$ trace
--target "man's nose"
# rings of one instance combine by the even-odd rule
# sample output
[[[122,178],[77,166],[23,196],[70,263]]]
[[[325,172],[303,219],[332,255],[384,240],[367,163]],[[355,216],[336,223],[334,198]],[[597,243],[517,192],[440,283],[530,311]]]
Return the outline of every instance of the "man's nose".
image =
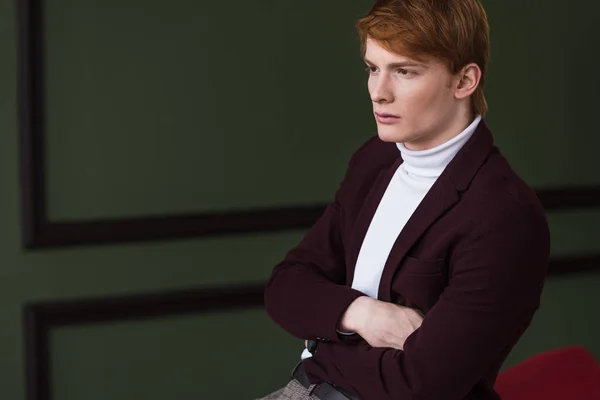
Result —
[[[381,74],[377,79],[373,87],[372,86],[371,97],[372,101],[377,103],[386,102],[390,102],[393,100],[389,77],[385,76],[385,74]]]

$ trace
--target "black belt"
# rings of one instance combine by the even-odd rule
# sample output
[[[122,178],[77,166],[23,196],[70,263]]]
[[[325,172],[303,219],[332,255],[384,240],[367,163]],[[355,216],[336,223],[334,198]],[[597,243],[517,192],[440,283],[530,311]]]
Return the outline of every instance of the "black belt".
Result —
[[[360,400],[359,398],[340,389],[327,382],[323,382],[316,385],[311,393],[311,394],[322,400]],[[311,384],[301,361],[293,371],[292,376],[295,379],[307,389]]]

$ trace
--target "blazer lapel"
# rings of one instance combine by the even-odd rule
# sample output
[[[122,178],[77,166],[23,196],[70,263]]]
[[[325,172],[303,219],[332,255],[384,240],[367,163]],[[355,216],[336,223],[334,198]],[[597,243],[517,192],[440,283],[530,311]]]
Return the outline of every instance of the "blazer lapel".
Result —
[[[412,246],[426,230],[433,223],[459,200],[459,196],[451,180],[446,176],[440,176],[437,180],[409,219],[396,240],[384,267],[379,286],[379,299],[386,301],[391,301],[391,284],[393,276],[398,266],[406,254]]]

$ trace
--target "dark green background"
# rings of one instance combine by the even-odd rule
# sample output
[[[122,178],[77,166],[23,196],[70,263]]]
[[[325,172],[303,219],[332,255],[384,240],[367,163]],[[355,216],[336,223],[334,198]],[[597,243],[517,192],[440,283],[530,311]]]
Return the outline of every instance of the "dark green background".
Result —
[[[52,220],[150,215],[328,201],[337,186],[350,152],[375,131],[353,22],[371,5],[371,1],[288,1],[236,2],[58,0],[46,2],[47,68],[47,157],[49,213]],[[50,299],[74,299],[181,289],[191,287],[263,282],[284,253],[299,240],[303,231],[133,244],[24,251],[21,242],[16,85],[16,35],[15,2],[0,0],[0,271],[0,399],[24,400],[24,365],[21,311],[26,302]],[[487,119],[498,143],[515,168],[533,187],[599,184],[596,148],[600,145],[595,118],[600,103],[597,19],[600,6],[592,1],[489,1],[484,1],[491,22],[492,54],[487,90],[491,111]],[[241,309],[228,312],[53,329],[51,337],[52,379],[54,400],[195,398],[248,399],[263,395],[283,384],[303,345],[273,325],[261,309]],[[600,358],[600,323],[594,310],[600,305],[600,272],[549,278],[535,322],[511,354],[506,367],[545,349],[581,343]],[[600,251],[600,212],[594,209],[549,214],[553,238],[553,256]]]

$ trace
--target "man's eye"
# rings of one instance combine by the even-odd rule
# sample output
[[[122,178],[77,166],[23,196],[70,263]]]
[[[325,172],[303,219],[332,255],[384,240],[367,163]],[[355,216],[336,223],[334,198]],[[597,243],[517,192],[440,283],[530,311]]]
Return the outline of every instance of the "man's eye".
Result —
[[[408,70],[404,69],[398,69],[398,73],[404,76],[414,75],[413,71]]]
[[[370,73],[374,73],[378,70],[377,69],[376,67],[368,66],[369,67],[365,68],[365,71]]]

